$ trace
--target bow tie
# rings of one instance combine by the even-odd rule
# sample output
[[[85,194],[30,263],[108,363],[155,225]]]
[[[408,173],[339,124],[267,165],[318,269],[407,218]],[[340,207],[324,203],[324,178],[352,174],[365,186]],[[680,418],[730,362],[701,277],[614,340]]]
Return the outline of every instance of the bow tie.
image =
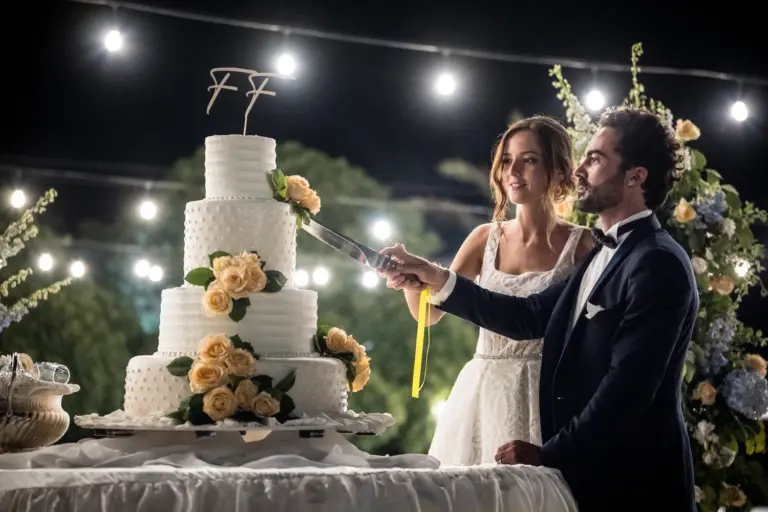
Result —
[[[611,249],[614,249],[618,247],[618,238],[622,236],[626,232],[630,231],[639,224],[648,222],[648,217],[643,217],[619,226],[616,237],[607,234],[598,228],[591,228],[592,234],[597,244],[605,246]]]

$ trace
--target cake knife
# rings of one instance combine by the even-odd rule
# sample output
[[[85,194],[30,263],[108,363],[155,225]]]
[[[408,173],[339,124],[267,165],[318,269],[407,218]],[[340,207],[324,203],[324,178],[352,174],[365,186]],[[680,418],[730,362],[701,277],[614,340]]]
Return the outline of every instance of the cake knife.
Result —
[[[391,258],[376,251],[356,241],[333,230],[312,218],[310,222],[302,221],[301,226],[304,231],[338,251],[376,270],[384,270],[392,268],[396,265]],[[406,275],[407,280],[418,283],[418,278],[412,274]]]

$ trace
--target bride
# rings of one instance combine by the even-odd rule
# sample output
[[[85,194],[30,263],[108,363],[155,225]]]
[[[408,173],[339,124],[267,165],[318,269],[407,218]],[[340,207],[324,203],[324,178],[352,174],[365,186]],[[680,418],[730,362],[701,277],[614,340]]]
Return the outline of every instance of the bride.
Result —
[[[554,281],[564,279],[578,260],[592,248],[593,243],[587,229],[561,221],[556,216],[555,207],[574,187],[570,174],[573,168],[571,139],[563,126],[550,117],[536,116],[519,121],[507,129],[496,147],[490,174],[490,182],[495,198],[494,222],[479,226],[470,233],[455,256],[450,269],[490,290],[516,296],[526,296],[544,289]],[[474,358],[467,363],[459,374],[439,420],[429,452],[444,465],[470,465],[493,462],[498,448],[513,438],[541,445],[538,396],[542,340],[515,340],[481,329]],[[420,292],[405,290],[406,300],[412,315],[417,318]],[[504,221],[509,202],[516,205],[515,219]],[[431,305],[430,318],[432,325],[441,319],[443,314]]]

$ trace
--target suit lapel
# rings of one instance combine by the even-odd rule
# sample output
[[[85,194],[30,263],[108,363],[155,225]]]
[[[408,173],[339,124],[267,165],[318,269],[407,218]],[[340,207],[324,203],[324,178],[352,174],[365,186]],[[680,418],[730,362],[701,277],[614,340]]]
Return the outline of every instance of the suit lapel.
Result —
[[[563,345],[563,352],[567,347],[573,335],[577,330],[584,317],[583,312],[587,302],[592,302],[596,294],[598,294],[607,281],[609,280],[619,266],[629,254],[634,246],[642,239],[662,227],[653,213],[648,218],[648,222],[640,224],[635,228],[621,244],[607,265],[601,273],[593,288],[590,292],[579,314],[576,322],[566,339]],[[578,296],[578,287],[575,292]],[[581,278],[578,283],[581,284]]]

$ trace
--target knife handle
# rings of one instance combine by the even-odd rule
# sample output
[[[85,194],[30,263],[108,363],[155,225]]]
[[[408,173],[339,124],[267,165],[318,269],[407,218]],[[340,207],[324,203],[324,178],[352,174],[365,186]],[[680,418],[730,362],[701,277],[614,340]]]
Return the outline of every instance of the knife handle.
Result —
[[[377,267],[381,270],[396,270],[397,265],[390,257],[386,257],[382,264]],[[416,286],[423,287],[424,285],[415,274],[404,274],[403,276],[412,286]]]

